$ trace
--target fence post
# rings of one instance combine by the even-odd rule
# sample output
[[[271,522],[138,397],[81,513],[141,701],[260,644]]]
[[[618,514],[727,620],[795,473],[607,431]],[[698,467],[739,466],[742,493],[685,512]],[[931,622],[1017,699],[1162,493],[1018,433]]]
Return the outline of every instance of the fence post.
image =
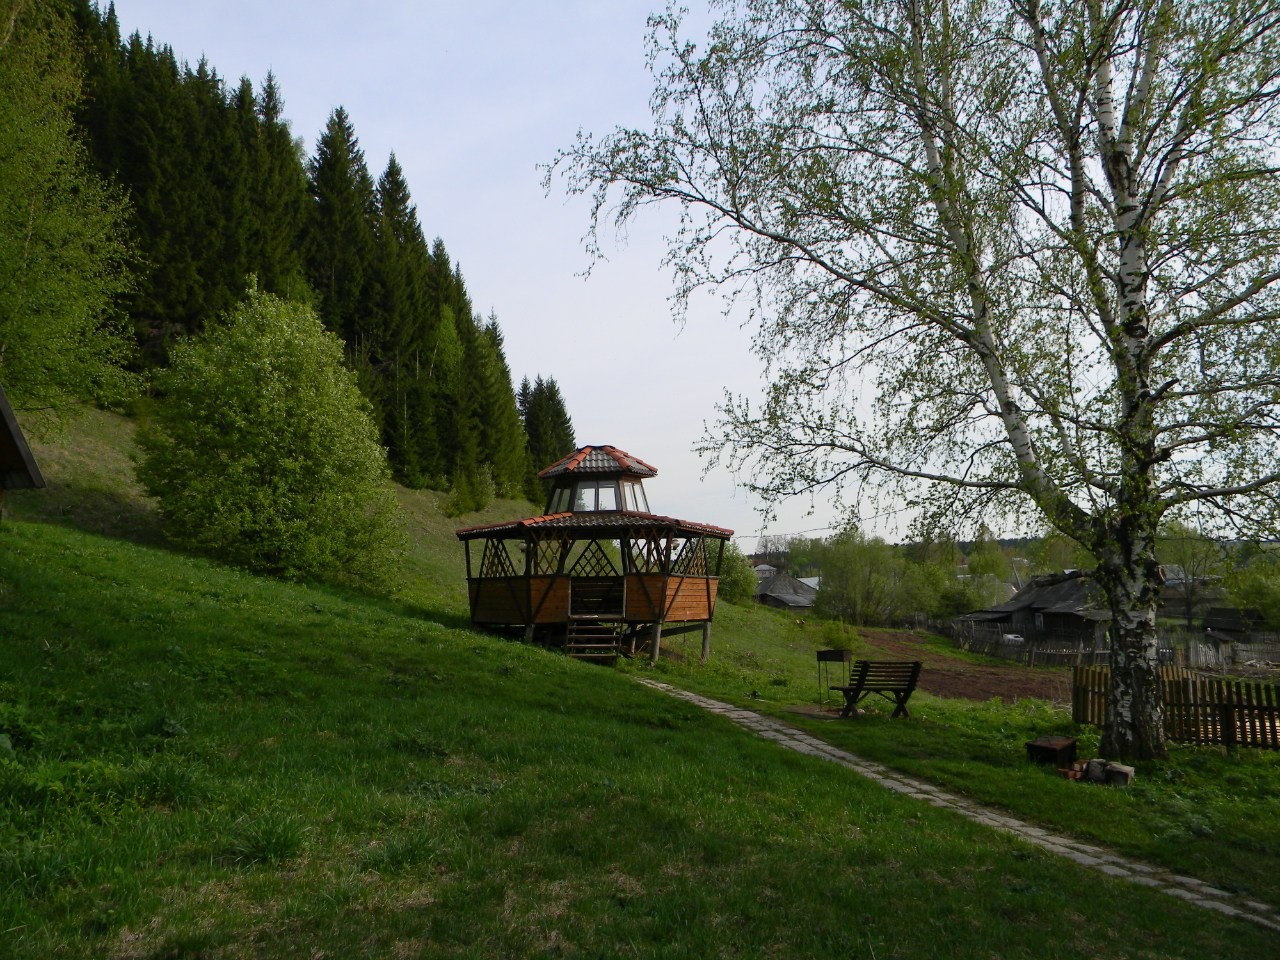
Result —
[[[1236,729],[1233,714],[1233,706],[1229,703],[1223,703],[1219,705],[1222,742],[1230,753],[1237,744]]]

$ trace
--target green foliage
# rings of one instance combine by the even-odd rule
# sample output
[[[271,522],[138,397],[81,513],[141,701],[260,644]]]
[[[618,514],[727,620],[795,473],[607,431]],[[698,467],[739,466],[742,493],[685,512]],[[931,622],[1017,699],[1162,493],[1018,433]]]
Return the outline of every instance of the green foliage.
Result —
[[[130,252],[126,240],[127,205],[121,193],[91,172],[88,156],[75,128],[73,112],[82,94],[75,36],[60,4],[0,0],[0,163],[0,379],[16,408],[59,406],[74,398],[121,399],[133,389],[121,367],[129,355],[129,341],[115,311],[115,300],[128,289]]]
[[[757,580],[749,560],[732,540],[725,543],[717,595],[719,599],[738,604],[754,602]],[[713,551],[718,548],[713,544],[708,547]]]
[[[1007,583],[1011,578],[1011,566],[1009,560],[989,528],[984,523],[967,556],[968,573],[973,577],[990,576]]]
[[[869,537],[855,529],[831,537],[814,552],[823,574],[814,612],[857,625],[898,623],[934,615],[942,610],[941,597],[955,575],[939,565],[913,562],[903,549],[888,544],[878,537]]]
[[[343,342],[347,363],[356,373],[397,479],[412,487],[484,489],[486,473],[498,493],[515,495],[524,489],[528,472],[511,380],[496,323],[478,320],[462,277],[440,240],[428,245],[403,172],[393,153],[375,185],[350,116],[340,106],[331,113],[308,161],[284,116],[284,93],[271,72],[257,90],[247,78],[229,86],[208,62],[182,63],[169,46],[137,34],[122,41],[113,8],[102,9],[88,0],[67,0],[87,56],[87,95],[78,112],[96,168],[125,187],[133,200],[132,232],[146,268],[126,301],[143,362],[151,367],[167,364],[170,346],[232,308],[247,284],[294,301],[313,302],[321,319]],[[467,493],[468,509],[485,497]]]
[[[456,517],[486,509],[496,498],[496,490],[492,475],[486,465],[475,466],[473,462],[458,470],[448,498],[442,507],[447,517]]]
[[[854,650],[860,642],[860,637],[858,633],[843,622],[835,621],[825,621],[821,627],[821,634],[823,647],[828,649],[845,650]]]
[[[529,468],[525,491],[530,500],[540,504],[546,501],[547,488],[537,475],[539,471],[572,452],[577,446],[571,421],[557,383],[553,378],[538,375],[532,385],[526,377],[522,382],[517,395],[517,404],[527,439]]]
[[[599,255],[601,228],[665,203],[681,213],[666,249],[681,306],[710,289],[751,300],[755,351],[770,374],[764,398],[728,397],[702,448],[735,468],[767,502],[820,490],[834,499],[874,492],[901,500],[923,526],[966,530],[983,516],[1041,520],[1091,549],[1114,621],[1108,750],[1118,757],[1162,754],[1158,685],[1142,681],[1155,668],[1158,568],[1153,556],[1158,523],[1170,510],[1204,516],[1206,523],[1260,537],[1273,536],[1280,519],[1276,371],[1280,340],[1280,175],[1271,159],[1280,148],[1280,55],[1272,4],[1189,0],[1110,0],[1106,4],[834,2],[758,1],[717,6],[713,24],[676,6],[649,20],[652,124],[577,137],[547,172],[592,201],[589,249]]]
[[[1251,563],[1234,568],[1225,578],[1228,597],[1231,603],[1239,609],[1256,611],[1261,614],[1267,627],[1272,630],[1280,630],[1280,565],[1273,559],[1264,556],[1255,558]]]
[[[318,310],[326,328],[338,334],[349,347],[357,352],[363,344],[371,348],[364,325],[375,252],[373,227],[376,210],[375,187],[352,123],[344,108],[334,109],[316,143],[316,153],[308,168],[308,182],[313,204],[307,235],[310,275],[317,280]]]
[[[496,493],[503,497],[520,496],[524,491],[529,465],[526,437],[519,414],[500,329],[496,317],[492,316],[483,324],[476,318],[464,341],[467,382],[462,386],[460,407],[463,413],[465,434],[475,438],[477,462],[487,465]],[[460,461],[459,469],[466,470],[469,466]]]
[[[178,542],[254,570],[287,577],[316,576],[384,587],[389,581],[401,539],[385,456],[351,373],[343,366],[340,341],[325,331],[309,308],[262,294],[255,294],[204,336],[175,348],[171,369],[159,379],[162,394],[152,420],[138,438],[143,452],[138,477],[160,504],[167,531]]]
[[[1060,574],[1069,570],[1092,570],[1097,566],[1097,560],[1087,548],[1059,532],[1050,529],[1028,542],[1025,550],[1032,574]]]

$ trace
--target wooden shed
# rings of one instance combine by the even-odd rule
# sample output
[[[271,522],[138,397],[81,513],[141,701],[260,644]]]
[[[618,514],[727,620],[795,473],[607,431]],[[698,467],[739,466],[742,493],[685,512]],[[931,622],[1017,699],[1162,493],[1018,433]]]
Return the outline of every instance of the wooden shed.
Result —
[[[0,386],[0,507],[3,503],[4,491],[12,489],[44,488],[45,482],[17,421],[4,390]]]
[[[456,530],[465,547],[471,618],[474,625],[522,627],[526,639],[564,645],[566,652],[579,657],[611,658],[643,648],[656,660],[664,630],[703,629],[703,659],[709,655],[710,632],[728,529],[651,513],[643,481],[656,475],[657,469],[620,449],[606,446],[584,446],[539,473],[552,482],[544,515]]]

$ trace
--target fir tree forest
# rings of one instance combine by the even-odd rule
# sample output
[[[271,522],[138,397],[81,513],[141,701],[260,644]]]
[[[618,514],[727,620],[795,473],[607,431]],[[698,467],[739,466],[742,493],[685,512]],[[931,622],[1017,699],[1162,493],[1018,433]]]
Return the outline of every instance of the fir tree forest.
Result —
[[[166,367],[173,345],[231,310],[249,289],[309,304],[345,346],[345,357],[370,405],[396,479],[409,486],[454,490],[454,510],[474,509],[495,495],[542,497],[535,471],[573,448],[572,426],[555,380],[542,377],[516,395],[497,317],[477,314],[461,270],[440,238],[429,240],[395,155],[376,176],[368,167],[352,117],[336,105],[310,157],[286,117],[284,92],[271,72],[257,86],[248,78],[229,83],[205,60],[193,65],[178,60],[170,46],[136,34],[122,38],[113,5],[69,0],[84,78],[75,116],[93,173],[126,197],[134,282],[115,299],[134,336],[133,368],[143,373]]]

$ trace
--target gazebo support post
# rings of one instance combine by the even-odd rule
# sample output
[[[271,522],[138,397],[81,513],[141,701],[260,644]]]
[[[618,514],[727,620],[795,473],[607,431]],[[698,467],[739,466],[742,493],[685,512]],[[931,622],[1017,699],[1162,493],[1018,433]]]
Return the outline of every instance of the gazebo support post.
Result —
[[[655,664],[658,662],[660,650],[662,627],[662,622],[659,620],[653,624],[650,646],[650,661]]]
[[[703,622],[702,631],[702,638],[701,661],[704,665],[708,662],[710,653],[711,621],[708,620]]]

